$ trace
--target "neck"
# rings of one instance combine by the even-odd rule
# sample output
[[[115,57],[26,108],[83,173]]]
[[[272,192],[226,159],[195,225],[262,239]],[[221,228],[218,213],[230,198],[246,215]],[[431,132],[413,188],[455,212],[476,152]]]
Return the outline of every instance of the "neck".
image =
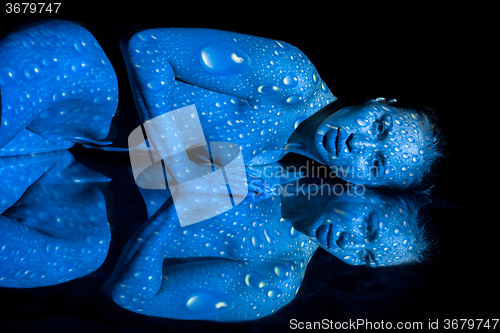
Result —
[[[345,106],[345,104],[337,100],[324,107],[314,114],[300,123],[290,137],[285,148],[286,151],[292,152],[313,159],[318,162],[324,164],[319,153],[316,151],[314,140],[318,128],[335,112]]]
[[[281,205],[282,216],[285,220],[291,223],[295,229],[308,236],[309,236],[309,228],[325,211],[328,207],[331,208],[331,203],[332,199],[335,195],[327,191],[318,190],[323,185],[319,182],[316,182],[314,187],[309,186],[312,182],[298,180],[293,188],[287,187],[287,192],[283,191],[281,197],[282,207]],[[322,184],[328,186],[332,186],[336,180],[327,180],[328,184],[326,182]]]

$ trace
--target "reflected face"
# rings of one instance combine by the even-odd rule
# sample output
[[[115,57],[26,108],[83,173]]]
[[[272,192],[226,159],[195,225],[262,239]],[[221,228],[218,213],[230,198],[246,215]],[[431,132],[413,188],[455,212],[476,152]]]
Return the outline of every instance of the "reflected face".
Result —
[[[421,128],[422,124],[419,116],[413,112],[374,102],[362,105],[345,107],[327,118],[318,128],[315,135],[314,145],[323,163],[327,164],[338,177],[356,184],[372,185],[397,184],[403,184],[411,180],[418,172],[424,158],[424,134]]]
[[[407,261],[414,244],[411,227],[407,221],[402,221],[400,216],[386,204],[376,197],[351,197],[348,202],[338,202],[332,201],[333,209],[329,209],[316,220],[309,228],[309,236],[324,249],[350,265],[368,265],[372,267],[398,264]]]

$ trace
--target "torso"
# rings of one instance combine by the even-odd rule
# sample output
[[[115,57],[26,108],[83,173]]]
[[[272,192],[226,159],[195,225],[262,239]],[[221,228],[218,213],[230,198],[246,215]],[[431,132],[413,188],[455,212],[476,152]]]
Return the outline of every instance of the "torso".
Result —
[[[238,205],[225,213],[201,222],[183,227],[179,226],[175,216],[170,215],[172,222],[177,224],[169,238],[165,254],[165,258],[174,257],[179,258],[202,257],[213,257],[240,260],[261,260],[285,258],[298,260],[297,264],[309,259],[318,247],[309,237],[294,229],[290,223],[281,218],[281,200],[279,196],[275,196],[262,201]],[[307,262],[303,262],[304,267]]]

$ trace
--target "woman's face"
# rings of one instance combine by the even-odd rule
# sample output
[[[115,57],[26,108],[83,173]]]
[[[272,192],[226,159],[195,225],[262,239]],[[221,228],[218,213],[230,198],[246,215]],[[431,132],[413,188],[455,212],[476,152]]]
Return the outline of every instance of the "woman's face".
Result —
[[[350,265],[362,265],[366,264],[373,267],[398,264],[407,261],[414,242],[410,223],[401,219],[401,214],[398,214],[380,199],[375,196],[352,196],[348,198],[344,195],[333,199],[328,208],[309,228],[309,237],[324,249]]]
[[[421,130],[421,122],[419,116],[411,111],[400,109],[376,102],[362,105],[346,107],[333,114],[322,123],[316,131],[314,142],[315,147],[323,163],[327,164],[338,177],[356,184],[372,185],[397,184],[404,184],[417,174],[418,168],[422,165],[425,151],[424,146],[425,133]]]

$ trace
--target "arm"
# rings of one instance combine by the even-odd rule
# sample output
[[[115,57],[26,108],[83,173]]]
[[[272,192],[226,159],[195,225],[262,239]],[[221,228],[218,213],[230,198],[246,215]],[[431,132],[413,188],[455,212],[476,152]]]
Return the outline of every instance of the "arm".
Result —
[[[126,309],[143,314],[177,319],[208,320],[228,322],[258,319],[274,312],[290,302],[296,295],[304,274],[304,269],[299,269],[294,260],[256,261],[246,261],[240,260],[200,258],[202,261],[166,266],[161,269],[157,266],[153,267],[142,277],[142,270],[133,270],[123,277],[108,291],[115,302]],[[147,258],[137,258],[138,262]]]
[[[98,268],[106,258],[110,237],[110,230],[107,219],[104,198],[96,183],[109,181],[103,176],[76,163],[70,153],[63,154],[61,152],[56,155],[62,158],[36,182],[30,186],[20,199],[0,216],[0,257],[2,261],[0,268],[0,287],[29,288],[59,284],[88,274]]]
[[[124,40],[121,45],[135,92],[140,91],[138,104],[143,105],[146,116],[153,117],[172,109],[173,93],[173,81],[177,79],[192,85],[225,94],[245,99],[252,105],[270,103],[293,107],[303,103],[320,88],[320,77],[310,61],[298,48],[284,42],[230,32],[207,29],[183,28],[163,28],[141,31]]]
[[[249,320],[259,318],[274,312],[292,300],[302,280],[307,263],[306,253],[289,246],[281,246],[287,253],[279,250],[277,255],[262,261],[255,254],[252,259],[234,260],[230,258],[224,240],[203,233],[196,235],[198,229],[186,228],[179,228],[175,211],[171,204],[161,213],[151,219],[148,226],[138,232],[128,243],[111,277],[105,286],[105,290],[117,304],[129,310],[148,315],[171,318],[229,321]],[[182,263],[173,265],[171,259],[181,259]],[[205,242],[210,242],[214,248],[205,248]],[[210,224],[218,222],[211,220]]]

